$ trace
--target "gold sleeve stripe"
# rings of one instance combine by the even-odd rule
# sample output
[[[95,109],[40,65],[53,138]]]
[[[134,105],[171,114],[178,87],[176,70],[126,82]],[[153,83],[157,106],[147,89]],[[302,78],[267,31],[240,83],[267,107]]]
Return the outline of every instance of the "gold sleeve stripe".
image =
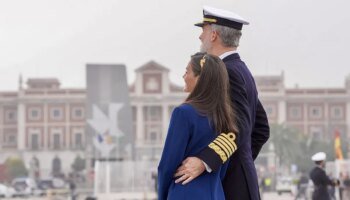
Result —
[[[235,142],[236,137],[234,133],[230,132],[231,133],[222,133],[212,142],[207,146],[215,151],[215,153],[219,155],[223,163],[237,150],[237,146]]]
[[[234,133],[229,133],[228,132],[227,137],[230,138],[235,149],[236,150],[237,150],[237,146],[235,142],[234,142],[236,138],[236,137]]]
[[[233,142],[235,139],[235,135],[233,133],[229,133],[227,134],[224,133],[220,134],[220,135]]]
[[[214,140],[213,143],[214,143],[222,149],[225,153],[228,158],[230,155],[229,151],[228,150],[225,146],[226,145],[222,144],[223,143],[217,140]]]
[[[231,142],[231,141],[228,140],[224,137],[220,135],[220,136],[217,137],[216,140],[220,140],[219,139],[225,142],[225,144],[228,144],[226,145],[230,148],[231,152],[230,150],[231,154],[230,152],[231,155],[235,150],[234,147]]]
[[[230,140],[230,142],[233,146],[234,148],[234,152],[237,148],[237,146],[235,142],[233,141],[237,138],[236,137],[234,133],[229,133],[227,134],[223,133],[219,135],[225,137],[229,142]]]
[[[225,148],[227,151],[227,153],[226,153],[228,156],[232,154],[233,152],[232,147],[229,146],[226,141],[225,142],[222,138],[218,137],[213,141],[217,141],[224,145],[225,147]]]
[[[221,149],[221,148],[216,145],[217,144],[211,143],[209,144],[209,148],[213,149],[220,157],[223,163],[227,160],[227,156],[225,154]]]

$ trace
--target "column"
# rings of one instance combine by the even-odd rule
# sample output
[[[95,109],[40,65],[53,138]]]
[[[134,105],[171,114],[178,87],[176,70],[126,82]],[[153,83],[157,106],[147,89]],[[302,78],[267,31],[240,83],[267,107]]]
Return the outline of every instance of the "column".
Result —
[[[163,102],[162,109],[162,142],[161,140],[162,144],[163,144],[165,140],[167,134],[169,123],[169,105],[164,103]]]
[[[287,116],[286,99],[285,101],[282,97],[282,101],[281,99],[278,103],[278,124],[282,124],[282,123],[286,122]]]
[[[4,117],[3,119],[4,113],[2,112],[4,112],[3,108],[0,104],[0,126],[1,124],[0,129],[0,150],[2,149],[3,139],[4,138],[3,135],[3,126],[2,126],[4,123],[4,119],[3,121]]]
[[[324,126],[324,132],[323,134],[327,137],[331,136],[332,138],[332,124],[330,120],[331,120],[330,118],[329,107],[329,103],[325,102],[323,106],[324,111],[323,115],[324,119],[323,128]]]
[[[43,123],[44,121],[43,128],[43,133],[42,133],[44,136],[44,146],[41,148],[45,149],[49,149],[49,141],[50,137],[49,137],[50,135],[48,127],[48,122],[49,114],[48,105],[46,101],[43,101]]]
[[[65,121],[65,130],[63,130],[63,134],[65,135],[65,149],[67,150],[71,148],[71,142],[72,136],[71,138],[72,134],[70,128],[70,115],[71,111],[70,108],[69,103],[65,103],[65,107],[64,109],[65,117],[64,115]]]
[[[347,138],[350,138],[350,100],[348,100],[346,106],[346,110],[344,111],[345,113],[347,128],[346,126]],[[349,146],[348,153],[348,158],[350,158],[350,148]]]
[[[136,111],[137,115],[136,124],[136,140],[137,146],[138,146],[143,143],[144,139],[144,129],[143,108],[144,107],[143,104],[140,104],[136,105]]]
[[[18,131],[17,140],[17,149],[21,151],[26,149],[26,134],[25,127],[26,113],[26,109],[24,103],[20,100],[18,101],[17,112],[17,133]]]
[[[308,116],[308,105],[309,104],[305,103],[303,105],[303,113],[304,129],[304,133],[305,133],[310,137],[312,137],[308,134],[310,134],[309,131]]]
[[[164,72],[163,70],[162,75],[162,94],[165,95],[169,94],[170,84],[168,72]]]

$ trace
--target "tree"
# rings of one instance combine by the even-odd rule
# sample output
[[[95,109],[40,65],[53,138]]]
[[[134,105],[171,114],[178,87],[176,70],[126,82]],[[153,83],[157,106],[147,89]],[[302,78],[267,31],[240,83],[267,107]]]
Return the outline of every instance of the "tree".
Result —
[[[301,135],[294,129],[287,127],[284,125],[271,125],[270,128],[270,138],[267,143],[264,147],[263,151],[267,151],[267,147],[269,146],[269,143],[272,143],[274,147],[276,155],[278,156],[280,162],[279,165],[289,166],[303,154],[301,150],[298,146],[300,145],[301,137]]]
[[[85,169],[85,159],[83,159],[78,155],[75,159],[72,165],[71,166],[74,172],[80,172]]]
[[[264,147],[262,151],[267,152],[268,150],[269,143],[272,143],[274,147],[276,155],[278,156],[280,162],[280,166],[286,166],[288,167],[292,164],[296,164],[299,170],[306,172],[310,170],[315,164],[311,161],[311,156],[316,153],[323,150],[327,155],[327,160],[335,160],[334,144],[334,140],[332,137],[328,140],[320,140],[314,139],[308,135],[301,133],[292,127],[288,127],[283,124],[275,124],[270,126],[270,138],[268,142]],[[344,154],[347,145],[346,140],[342,139],[342,144],[343,152]]]
[[[8,177],[10,181],[11,180],[18,177],[23,177],[28,175],[28,172],[25,166],[23,161],[20,158],[16,157],[10,157],[5,161],[6,177]]]

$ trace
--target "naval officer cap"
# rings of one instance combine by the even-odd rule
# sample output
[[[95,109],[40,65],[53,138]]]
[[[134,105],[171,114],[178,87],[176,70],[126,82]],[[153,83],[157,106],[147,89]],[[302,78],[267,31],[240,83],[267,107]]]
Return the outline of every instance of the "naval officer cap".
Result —
[[[234,13],[233,12],[207,6],[203,6],[203,21],[199,23],[196,23],[195,26],[203,27],[206,24],[215,24],[224,26],[232,28],[239,30],[242,30],[243,25],[247,25],[250,23],[249,22],[245,20],[240,16],[238,14]]]
[[[315,154],[311,157],[311,160],[316,162],[319,161],[324,161],[326,158],[326,154],[323,152],[319,152]]]

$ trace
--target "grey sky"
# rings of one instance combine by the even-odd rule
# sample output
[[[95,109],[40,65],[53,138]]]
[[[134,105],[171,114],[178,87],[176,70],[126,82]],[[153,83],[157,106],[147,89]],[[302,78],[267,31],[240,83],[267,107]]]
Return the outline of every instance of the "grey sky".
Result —
[[[350,14],[348,10],[350,2],[345,0],[234,0],[201,0],[174,0],[170,1],[164,0],[50,0],[1,0],[0,5],[0,90],[13,90],[17,88],[18,76],[21,72],[24,78],[35,77],[56,77],[60,79],[64,87],[85,87],[85,63],[124,63],[127,67],[129,83],[134,81],[134,70],[151,59],[171,69],[171,80],[179,85],[183,85],[182,75],[190,55],[198,51],[200,44],[198,37],[201,30],[192,25],[202,19],[202,5],[209,5],[237,12],[252,24],[243,28],[243,36],[239,50],[242,57],[254,75],[279,75],[284,69],[287,86],[291,87],[297,83],[302,87],[341,87],[344,83],[344,77],[350,73],[349,58],[347,49],[350,45]]]

